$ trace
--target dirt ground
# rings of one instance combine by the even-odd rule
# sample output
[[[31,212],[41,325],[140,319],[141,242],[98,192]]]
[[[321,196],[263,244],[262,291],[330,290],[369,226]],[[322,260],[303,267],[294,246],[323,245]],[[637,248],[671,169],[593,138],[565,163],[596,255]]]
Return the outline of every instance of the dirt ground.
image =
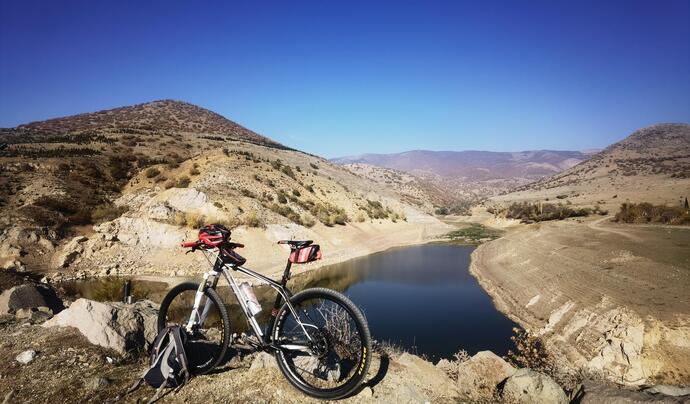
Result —
[[[501,239],[480,246],[473,255],[472,271],[493,298],[498,308],[526,328],[546,337],[551,345],[563,351],[570,361],[582,367],[599,367],[628,383],[645,383],[651,381],[685,384],[690,383],[690,246],[690,227],[615,224],[609,218],[593,217],[582,220],[567,220],[514,227]]]
[[[144,360],[121,359],[115,353],[91,344],[74,328],[47,328],[9,319],[6,315],[0,322],[0,398],[8,402],[56,403],[93,402],[109,402],[127,390],[145,369]],[[264,354],[263,366],[252,366],[255,356],[240,357],[236,353],[225,365],[209,374],[194,378],[178,392],[168,389],[159,402],[240,402],[313,403],[320,402],[304,395],[289,384],[280,372],[272,357]],[[434,402],[454,402],[457,397],[456,385],[432,364],[412,355],[404,354],[393,357],[376,353],[373,357],[367,380],[356,393],[342,402],[422,402],[430,400]],[[154,388],[144,385],[120,402],[145,402],[155,394]],[[25,366],[14,360],[18,354],[30,348],[38,352],[36,358]]]

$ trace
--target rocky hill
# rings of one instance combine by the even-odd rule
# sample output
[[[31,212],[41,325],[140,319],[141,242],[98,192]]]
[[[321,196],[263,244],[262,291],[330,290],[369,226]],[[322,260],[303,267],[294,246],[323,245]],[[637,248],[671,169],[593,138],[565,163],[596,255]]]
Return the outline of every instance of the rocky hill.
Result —
[[[446,198],[451,197],[456,200],[468,200],[473,201],[502,193],[516,186],[523,185],[567,169],[589,158],[589,154],[575,151],[552,151],[548,150],[515,152],[462,151],[437,151],[415,150],[407,152],[392,154],[367,154],[331,159],[338,164],[367,164],[405,172],[415,176],[433,188],[442,189]]]
[[[287,148],[202,108],[180,102],[159,101],[106,111],[34,123],[0,131],[0,142],[9,144],[0,154],[0,208],[0,266],[44,268],[82,267],[85,272],[110,273],[110,263],[124,273],[155,272],[169,274],[183,274],[190,269],[190,259],[169,258],[181,240],[194,236],[195,229],[208,222],[222,222],[233,228],[250,245],[246,253],[258,269],[272,268],[284,261],[284,252],[273,244],[278,238],[304,237],[320,241],[330,253],[328,263],[396,245],[417,241],[446,230],[446,226],[425,213],[432,207],[424,194],[414,200],[377,180],[356,175],[323,159]]]
[[[104,131],[116,133],[136,133],[145,134],[170,132],[212,136],[221,136],[228,140],[244,141],[273,147],[284,148],[282,145],[264,136],[258,134],[218,114],[204,108],[184,102],[172,100],[159,100],[152,102],[82,114],[20,125],[18,129],[33,132],[49,134],[71,134],[75,132],[94,131]]]
[[[690,192],[690,124],[659,124],[638,130],[623,140],[608,147],[588,160],[562,172],[517,188],[509,194],[493,198],[496,201],[537,200],[568,200],[575,204],[588,204],[617,205],[628,200],[633,203],[643,201],[659,204],[677,204],[681,196],[687,196]]]

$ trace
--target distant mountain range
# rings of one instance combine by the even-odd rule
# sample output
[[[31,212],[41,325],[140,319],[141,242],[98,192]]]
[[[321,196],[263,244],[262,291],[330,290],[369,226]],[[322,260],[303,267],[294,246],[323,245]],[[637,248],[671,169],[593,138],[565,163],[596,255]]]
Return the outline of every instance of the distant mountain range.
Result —
[[[406,172],[432,184],[437,188],[444,189],[452,199],[478,199],[503,193],[514,187],[527,184],[570,168],[590,158],[593,152],[543,150],[514,152],[468,151],[437,151],[415,150],[393,154],[366,154],[331,159],[333,163],[349,166],[354,169],[363,164]]]
[[[538,178],[560,172],[588,159],[592,153],[585,153],[577,151],[556,151],[548,150],[513,152],[469,151],[438,151],[415,150],[392,154],[366,154],[330,159],[337,164],[344,164],[363,163],[418,174],[431,174],[446,177],[461,177],[473,180],[505,179],[518,177],[523,178]]]

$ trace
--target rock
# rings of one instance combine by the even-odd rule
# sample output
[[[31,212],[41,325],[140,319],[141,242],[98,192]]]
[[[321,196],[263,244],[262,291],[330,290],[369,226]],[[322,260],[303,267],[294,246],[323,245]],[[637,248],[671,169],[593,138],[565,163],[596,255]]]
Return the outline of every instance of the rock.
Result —
[[[37,352],[33,350],[27,350],[23,352],[16,356],[15,360],[21,364],[25,365],[28,364],[34,360],[37,354]]]
[[[0,314],[5,313],[15,312],[20,309],[27,309],[44,306],[49,308],[54,312],[59,312],[63,307],[61,300],[57,296],[54,290],[48,286],[44,285],[36,285],[24,284],[9,289],[0,294]]]
[[[148,218],[161,221],[167,221],[172,219],[175,214],[176,210],[172,208],[165,202],[154,204],[148,207],[147,212]]]
[[[145,300],[130,305],[118,302],[98,302],[82,298],[73,302],[68,309],[64,310],[43,324],[44,327],[63,326],[75,327],[93,344],[114,350],[122,354],[147,348],[157,335],[157,319],[158,307],[152,302]]]
[[[542,403],[546,404],[559,403],[567,404],[569,401],[565,393],[561,387],[548,376],[530,369],[523,368],[518,370],[511,376],[507,379],[503,388],[503,397],[506,402],[513,403],[537,404]]]
[[[681,387],[670,385],[656,385],[645,389],[644,391],[653,394],[661,394],[671,396],[690,396],[690,387]]]
[[[78,236],[70,240],[54,258],[54,265],[60,268],[68,267],[70,265],[84,252],[84,248],[83,243],[88,239],[83,236]]]
[[[478,401],[492,399],[497,385],[515,373],[516,369],[500,357],[490,351],[481,351],[459,365],[457,384],[461,394],[468,399]]]
[[[408,375],[410,380],[414,380],[417,387],[427,386],[435,392],[445,395],[452,395],[456,388],[443,370],[439,369],[431,363],[415,355],[404,353],[395,361],[399,364],[405,367],[405,374]]]
[[[265,352],[259,352],[254,358],[250,366],[250,370],[272,368],[278,368],[278,366],[275,357]]]
[[[654,385],[652,388],[641,391],[632,390],[613,385],[609,385],[590,381],[585,383],[583,389],[585,394],[580,397],[576,397],[581,404],[596,404],[600,403],[615,404],[671,403],[687,403],[686,399],[682,397],[677,397],[663,393],[664,388],[657,390]],[[677,387],[668,391],[669,393],[676,392],[675,389],[683,390]]]
[[[87,389],[95,391],[100,389],[106,387],[111,384],[111,382],[108,378],[102,377],[95,377],[88,380],[85,384],[85,385]]]
[[[37,308],[21,309],[17,310],[15,315],[17,319],[29,319],[32,324],[37,324],[42,323],[48,320],[53,317],[53,311],[46,307],[39,307]]]
[[[55,247],[52,241],[49,240],[44,238],[40,238],[38,241],[38,245],[46,252],[50,252],[54,251]]]
[[[358,398],[367,399],[371,400],[373,397],[373,391],[370,386],[366,386],[358,393],[356,397]]]
[[[9,404],[13,402],[12,397],[13,399],[14,394],[14,390],[11,390],[6,394],[2,403],[3,404]]]
[[[20,261],[15,259],[16,260],[12,260],[6,261],[2,268],[9,271],[24,272],[26,271],[26,268],[24,264]]]

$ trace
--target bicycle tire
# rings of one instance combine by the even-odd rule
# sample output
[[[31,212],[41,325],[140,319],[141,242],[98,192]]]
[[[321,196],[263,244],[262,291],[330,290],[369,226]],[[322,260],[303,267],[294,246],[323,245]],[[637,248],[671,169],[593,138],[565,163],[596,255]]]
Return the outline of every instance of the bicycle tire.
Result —
[[[346,397],[358,388],[366,378],[371,361],[371,335],[365,317],[358,307],[349,299],[341,293],[325,288],[311,288],[300,292],[293,296],[290,300],[296,310],[301,303],[311,299],[320,299],[329,300],[336,303],[341,307],[346,310],[356,325],[361,344],[361,360],[353,367],[354,375],[340,387],[323,389],[307,384],[296,372],[294,362],[287,359],[283,350],[276,350],[275,357],[281,371],[290,383],[299,390],[308,395],[316,398],[332,400]],[[273,341],[279,341],[281,337],[281,330],[287,318],[292,315],[286,303],[278,312],[272,333]]]
[[[208,373],[220,364],[225,357],[230,340],[230,325],[229,318],[225,304],[215,290],[207,287],[204,291],[204,293],[218,309],[220,319],[222,323],[221,327],[223,334],[218,353],[213,355],[213,360],[209,361],[207,365],[195,367],[193,373],[197,375]],[[178,285],[171,289],[166,295],[161,303],[157,321],[158,333],[167,326],[167,314],[171,304],[177,296],[184,292],[191,291],[196,292],[199,287],[199,283],[186,282]]]

